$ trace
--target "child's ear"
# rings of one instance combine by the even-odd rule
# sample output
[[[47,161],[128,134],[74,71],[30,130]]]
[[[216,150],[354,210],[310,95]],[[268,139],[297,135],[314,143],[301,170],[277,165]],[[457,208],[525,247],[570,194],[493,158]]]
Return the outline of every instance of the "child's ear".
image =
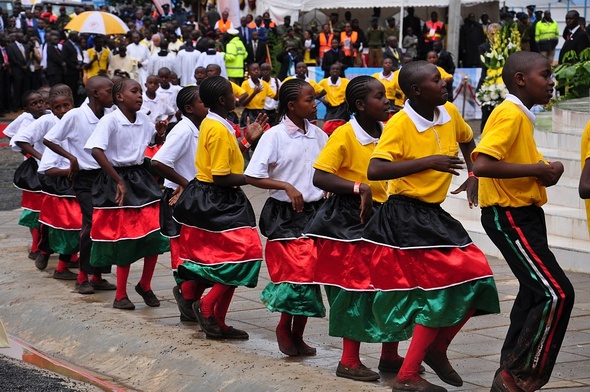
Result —
[[[356,109],[360,112],[362,112],[366,110],[366,106],[364,101],[360,99],[357,99],[354,104],[355,104]]]
[[[515,81],[517,86],[525,86],[526,82],[525,81],[525,76],[523,72],[516,72],[514,76],[514,81]]]
[[[289,110],[294,110],[295,108],[295,101],[289,101],[287,104],[288,111]]]
[[[410,90],[412,94],[412,95],[419,96],[421,91],[420,92],[420,87],[416,84],[414,84],[410,86]]]

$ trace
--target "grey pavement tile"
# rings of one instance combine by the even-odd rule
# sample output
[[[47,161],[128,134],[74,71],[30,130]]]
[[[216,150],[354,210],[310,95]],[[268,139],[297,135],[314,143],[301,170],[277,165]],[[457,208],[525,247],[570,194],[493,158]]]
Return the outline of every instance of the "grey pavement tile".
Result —
[[[585,315],[581,316],[571,317],[568,326],[568,330],[581,331],[583,331],[590,332],[590,315]]]

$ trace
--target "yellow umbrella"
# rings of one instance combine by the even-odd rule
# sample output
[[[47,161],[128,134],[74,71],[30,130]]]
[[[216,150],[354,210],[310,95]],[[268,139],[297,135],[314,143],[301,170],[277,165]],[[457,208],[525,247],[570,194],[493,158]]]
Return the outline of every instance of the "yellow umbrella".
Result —
[[[88,12],[83,12],[78,15],[63,28],[66,30],[73,30],[82,33],[100,34],[104,35],[115,34],[124,34],[130,30],[128,28],[120,18],[110,13],[98,11],[86,11]]]

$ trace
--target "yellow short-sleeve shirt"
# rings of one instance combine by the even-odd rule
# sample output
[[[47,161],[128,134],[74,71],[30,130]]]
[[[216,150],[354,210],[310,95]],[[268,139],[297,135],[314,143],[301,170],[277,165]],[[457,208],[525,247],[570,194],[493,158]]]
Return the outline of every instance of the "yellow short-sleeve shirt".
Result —
[[[232,91],[235,97],[239,98],[241,96],[246,93],[246,90],[245,90],[241,87],[233,82],[230,81],[232,87]]]
[[[386,181],[369,181],[367,177],[367,170],[371,156],[375,148],[374,142],[363,145],[358,139],[350,122],[336,129],[332,134],[313,165],[315,169],[321,170],[338,176],[349,181],[366,183],[370,185],[372,193],[372,197],[374,201],[382,203],[387,200]]]
[[[395,115],[387,122],[382,135],[371,157],[395,162],[415,160],[433,155],[442,155],[454,156],[458,154],[459,148],[458,143],[469,143],[473,137],[473,133],[468,124],[464,121],[456,107],[451,103],[445,103],[444,108],[448,119],[445,123],[432,126],[420,132],[406,110],[402,110]],[[452,174],[431,170],[428,170],[395,179],[389,180],[388,191],[390,195],[396,194],[415,198],[430,203],[442,203],[445,199],[452,180]],[[440,116],[445,115],[441,112]]]
[[[266,81],[260,80],[263,90],[254,96],[252,100],[244,107],[247,109],[251,109],[260,110],[264,109],[266,97],[273,98],[277,95]],[[254,87],[252,87],[249,80],[245,80],[242,84],[242,89],[244,89],[248,95],[252,94]]]
[[[321,93],[323,90],[323,89],[318,83],[313,80],[308,78],[308,79],[304,80],[307,82],[312,86],[316,95]],[[283,84],[284,83],[289,80],[295,78],[295,76],[288,76],[283,80]]]
[[[515,164],[535,164],[544,159],[537,149],[533,134],[534,125],[526,115],[514,102],[504,101],[491,114],[482,133],[482,139],[472,153],[472,160],[475,161],[480,153],[505,162]],[[546,203],[547,199],[545,187],[537,183],[536,178],[530,177],[507,179],[488,178],[480,177],[479,182],[479,203],[481,207],[486,207],[496,205],[504,207],[519,207],[533,205],[541,206]]]
[[[581,166],[583,171],[586,161],[586,160],[590,158],[590,122],[588,122],[584,130],[581,140]],[[590,234],[590,199],[586,199],[585,202],[586,211],[588,226],[588,230]]]
[[[372,76],[378,80],[384,85],[387,99],[391,100],[392,102],[395,98],[395,92],[393,78],[393,74],[390,80],[386,78],[383,78],[383,74],[380,72],[372,75]]]
[[[320,80],[319,85],[322,89],[326,91],[325,98],[330,105],[335,107],[340,105],[345,102],[345,91],[348,84],[349,80],[344,78],[340,78],[340,84],[337,86],[329,84],[330,77]]]
[[[214,119],[207,117],[202,121],[199,134],[197,152],[195,161],[198,172],[196,178],[200,181],[213,183],[213,176],[222,176],[230,174],[243,174],[244,170],[244,159],[239,147],[236,137],[220,122]]]

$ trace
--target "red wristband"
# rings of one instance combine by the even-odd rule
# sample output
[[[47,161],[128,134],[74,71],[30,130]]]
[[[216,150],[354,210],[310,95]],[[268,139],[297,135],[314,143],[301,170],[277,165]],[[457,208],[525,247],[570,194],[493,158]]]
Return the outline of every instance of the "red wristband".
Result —
[[[247,149],[248,149],[252,146],[251,145],[247,140],[245,137],[241,140],[241,144]]]
[[[361,182],[355,182],[353,188],[353,193],[356,194],[360,194],[360,190]]]
[[[478,177],[474,175],[475,174],[471,171],[468,172],[468,177],[473,177],[477,179],[478,179]]]

